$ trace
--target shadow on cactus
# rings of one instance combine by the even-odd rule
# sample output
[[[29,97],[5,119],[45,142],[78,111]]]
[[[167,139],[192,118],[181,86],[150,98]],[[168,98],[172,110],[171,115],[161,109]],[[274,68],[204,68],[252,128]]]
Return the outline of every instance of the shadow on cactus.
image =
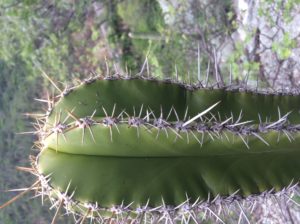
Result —
[[[0,207],[5,207],[28,191],[35,190],[42,196],[49,199],[57,210],[52,222],[54,224],[61,209],[65,209],[67,214],[72,214],[78,223],[90,222],[95,223],[196,223],[210,222],[227,223],[233,222],[244,223],[263,222],[259,214],[263,205],[271,204],[286,223],[299,218],[298,183],[300,176],[300,125],[300,95],[296,93],[275,93],[251,91],[230,85],[222,88],[204,86],[201,82],[193,85],[167,80],[157,80],[141,76],[133,77],[116,75],[107,77],[98,76],[85,80],[78,86],[62,90],[51,80],[60,95],[46,101],[49,111],[37,120],[39,142],[35,145],[40,148],[40,152],[36,157],[32,157],[32,168],[23,168],[37,176],[37,181],[25,191]]]

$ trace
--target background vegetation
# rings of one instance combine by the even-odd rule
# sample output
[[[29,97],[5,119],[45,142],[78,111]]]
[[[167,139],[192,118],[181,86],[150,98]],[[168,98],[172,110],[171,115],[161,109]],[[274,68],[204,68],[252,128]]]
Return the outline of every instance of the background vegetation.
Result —
[[[29,154],[36,154],[36,150],[31,149],[35,137],[30,135],[19,135],[20,132],[33,130],[32,121],[22,114],[29,112],[43,112],[39,103],[34,98],[46,98],[46,89],[52,95],[53,89],[41,75],[41,68],[58,82],[65,84],[77,78],[86,78],[93,74],[106,74],[108,66],[111,73],[124,73],[137,74],[147,59],[149,70],[154,76],[168,78],[178,76],[181,81],[195,81],[204,80],[207,73],[210,82],[220,81],[228,82],[230,70],[236,83],[242,83],[245,78],[251,82],[259,79],[261,87],[274,87],[275,81],[263,69],[256,50],[253,57],[247,57],[247,49],[257,33],[257,29],[246,27],[246,39],[232,39],[241,26],[236,8],[239,1],[221,0],[192,1],[134,0],[98,0],[69,0],[65,1],[43,0],[0,0],[0,171],[0,205],[16,194],[1,192],[5,190],[30,186],[34,179],[32,175],[17,171],[14,166],[29,166]],[[37,224],[50,223],[54,212],[48,210],[49,204],[46,200],[42,207],[40,199],[31,200],[31,195],[0,211],[0,223],[9,224]],[[298,46],[298,36],[292,36],[285,31],[282,38],[274,39],[270,49],[275,53],[281,65],[290,60]],[[287,23],[292,23],[291,12],[300,1],[271,1],[264,0],[265,7],[273,7],[275,13]],[[265,14],[262,7],[259,17],[266,17],[270,24],[277,26],[274,14]],[[61,223],[73,223],[72,219],[59,218]],[[291,81],[297,86],[297,79]],[[228,47],[224,47],[223,43],[229,43]],[[287,88],[296,87],[287,84]]]

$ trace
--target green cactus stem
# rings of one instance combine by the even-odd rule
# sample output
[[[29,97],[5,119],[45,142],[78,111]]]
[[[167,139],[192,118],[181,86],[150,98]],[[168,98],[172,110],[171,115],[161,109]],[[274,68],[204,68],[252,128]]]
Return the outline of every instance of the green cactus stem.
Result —
[[[46,119],[46,124],[42,129],[41,137],[43,148],[35,164],[36,172],[40,175],[43,188],[55,203],[61,202],[69,210],[80,217],[87,217],[97,220],[120,220],[124,222],[140,220],[143,213],[150,216],[143,221],[152,223],[156,220],[191,220],[196,223],[204,218],[207,211],[213,220],[225,223],[228,217],[249,210],[238,203],[243,200],[250,200],[253,204],[263,197],[271,197],[278,192],[289,196],[290,191],[295,192],[299,178],[299,151],[300,96],[292,94],[270,94],[266,92],[252,92],[230,87],[222,88],[204,88],[199,85],[186,85],[169,81],[160,81],[151,79],[118,77],[103,79],[90,79],[75,87],[60,94],[60,98],[54,105]],[[217,202],[232,207],[227,214],[217,211]],[[250,222],[246,213],[243,219]]]
[[[53,83],[59,91],[59,95],[47,101],[49,107],[46,115],[38,120],[37,126],[39,154],[32,160],[32,171],[39,179],[30,189],[36,188],[40,195],[48,197],[57,211],[52,223],[54,223],[60,208],[65,208],[68,214],[73,214],[78,223],[84,223],[87,218],[92,223],[200,223],[204,220],[223,223],[237,222],[255,223],[259,220],[251,215],[258,205],[268,201],[277,205],[285,220],[292,220],[293,216],[288,208],[299,206],[299,196],[300,162],[300,96],[297,92],[279,93],[251,90],[233,86],[204,88],[201,83],[193,85],[167,80],[156,80],[151,78],[114,76],[114,77],[96,77],[83,81],[81,85],[66,89],[62,91]],[[13,199],[0,208],[10,203]]]

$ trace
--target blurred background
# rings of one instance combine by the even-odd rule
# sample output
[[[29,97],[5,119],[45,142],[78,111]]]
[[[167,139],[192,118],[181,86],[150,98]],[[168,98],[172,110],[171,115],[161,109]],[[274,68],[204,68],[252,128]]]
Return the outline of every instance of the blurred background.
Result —
[[[288,91],[299,88],[300,82],[300,0],[188,0],[184,1],[176,0],[66,0],[62,1],[50,0],[0,0],[0,205],[16,194],[4,190],[27,187],[33,183],[34,176],[16,170],[15,166],[30,166],[29,155],[36,155],[37,151],[31,148],[35,139],[34,135],[20,135],[16,133],[33,130],[31,122],[24,114],[28,112],[43,113],[45,106],[33,99],[46,97],[47,90],[50,94],[55,90],[41,74],[41,68],[61,86],[74,84],[79,79],[84,79],[96,74],[106,75],[109,69],[110,74],[127,74],[134,75],[140,72],[144,64],[144,74],[164,78],[178,78],[183,82],[206,82],[210,85],[214,84],[247,86],[255,88]],[[42,224],[50,223],[55,211],[50,210],[48,201],[42,207],[40,198],[32,199],[33,195],[29,195],[0,211],[0,224]],[[61,217],[58,223],[74,223],[71,217]]]

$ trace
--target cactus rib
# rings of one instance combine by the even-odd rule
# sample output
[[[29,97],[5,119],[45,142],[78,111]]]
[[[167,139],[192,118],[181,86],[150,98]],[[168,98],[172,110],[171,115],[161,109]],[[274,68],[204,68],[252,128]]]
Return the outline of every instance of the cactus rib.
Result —
[[[253,124],[249,121],[240,121],[240,119],[235,120],[231,117],[224,121],[220,121],[215,117],[203,117],[201,122],[196,122],[183,127],[184,121],[169,121],[160,117],[160,119],[152,117],[148,114],[143,117],[132,117],[124,118],[116,117],[104,118],[97,120],[92,119],[89,117],[81,118],[82,123],[72,122],[68,125],[59,123],[55,128],[51,129],[44,141],[45,146],[59,151],[77,154],[116,156],[167,156],[181,156],[204,155],[244,153],[255,153],[268,152],[274,150],[289,151],[298,149],[299,141],[299,125],[289,125],[288,114],[273,122]],[[85,128],[89,130],[89,134],[84,132]],[[283,147],[291,141],[288,147]],[[151,147],[156,144],[155,150]],[[143,143],[143,148],[138,146]],[[248,148],[252,150],[244,150]]]
[[[118,105],[114,114],[120,114],[124,109],[128,114],[133,114],[135,109],[141,108],[142,104],[146,108],[151,108],[155,116],[159,117],[162,112],[165,116],[170,112],[171,108],[175,109],[179,117],[183,118],[187,108],[190,117],[194,117],[200,112],[205,110],[217,102],[221,101],[217,109],[212,110],[213,113],[218,111],[223,119],[232,115],[237,117],[242,109],[244,119],[259,122],[258,115],[262,117],[267,117],[272,120],[277,119],[277,108],[279,107],[282,114],[292,113],[289,116],[291,122],[296,123],[300,123],[300,117],[298,113],[300,109],[300,96],[280,93],[276,94],[261,93],[242,91],[238,89],[225,89],[227,88],[217,89],[202,88],[197,86],[178,84],[172,82],[131,78],[133,79],[120,79],[116,80],[108,79],[100,80],[96,79],[83,84],[77,87],[72,88],[67,95],[61,95],[60,99],[52,110],[47,120],[48,124],[53,124],[55,119],[56,114],[60,114],[63,121],[68,115],[67,111],[75,110],[78,117],[83,117],[90,116],[96,110],[95,117],[105,117],[105,113],[102,109],[103,106],[107,111],[112,111],[114,105]],[[175,121],[176,118],[174,114],[168,118]],[[73,120],[69,117],[66,122]]]
[[[285,150],[296,150],[300,117],[297,112],[299,105],[300,97],[291,95],[272,95],[230,91],[223,89],[205,89],[195,86],[141,79],[99,80],[91,79],[73,90],[67,95],[62,97],[55,105],[47,119],[47,124],[44,129],[46,136],[42,138],[45,146],[56,150],[69,153],[114,156],[186,156],[208,154],[238,153],[245,152],[245,148],[255,148],[251,152],[261,152],[278,149]],[[287,142],[286,138],[294,143],[287,147],[281,147]],[[136,143],[145,144],[141,151]],[[204,111],[206,116],[196,117]],[[217,147],[221,144],[225,144],[225,147]],[[277,139],[283,144],[276,144]],[[274,106],[276,110],[268,110]],[[136,110],[140,112],[136,117]],[[227,143],[222,139],[228,139]],[[87,129],[90,134],[85,133]],[[153,149],[154,144],[158,145]],[[261,119],[266,119],[265,123]],[[224,148],[228,148],[227,153]],[[123,143],[122,147],[118,146]]]
[[[85,214],[88,209],[92,207],[93,211],[89,216],[97,220],[104,219],[116,215],[119,219],[138,220],[142,212],[164,219],[164,212],[169,211],[173,221],[182,220],[189,211],[193,218],[199,220],[198,216],[210,210],[209,218],[216,219],[212,213],[219,214],[218,209],[222,208],[222,220],[226,215],[226,206],[232,207],[228,212],[237,215],[241,212],[236,203],[247,197],[247,204],[242,206],[247,213],[251,204],[259,202],[261,198],[276,201],[272,195],[277,194],[285,197],[293,192],[299,192],[295,179],[299,179],[299,152],[280,153],[265,153],[246,155],[237,155],[173,158],[149,158],[117,157],[94,157],[82,155],[57,152],[47,149],[42,152],[37,160],[37,168],[42,177],[51,174],[51,182],[44,177],[44,194],[50,194],[54,203],[63,199],[66,207],[77,214]]]

